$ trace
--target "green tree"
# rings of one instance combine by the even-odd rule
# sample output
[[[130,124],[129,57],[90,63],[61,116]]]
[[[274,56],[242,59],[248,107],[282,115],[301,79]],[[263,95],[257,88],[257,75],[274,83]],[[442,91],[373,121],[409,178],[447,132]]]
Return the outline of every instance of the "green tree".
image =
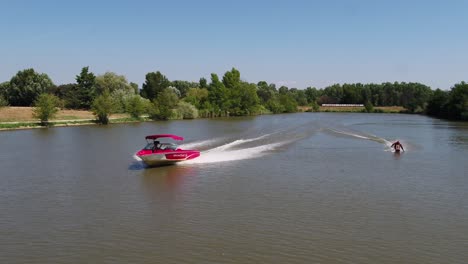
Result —
[[[198,117],[198,111],[196,107],[189,103],[182,101],[180,101],[176,107],[176,110],[175,110],[179,118],[184,119],[193,119]]]
[[[294,99],[297,103],[297,104],[301,106],[305,106],[308,105],[308,102],[305,91],[304,90],[300,90],[296,88],[291,88],[289,91],[289,92]]]
[[[319,91],[314,87],[307,87],[305,91],[305,93],[307,100],[309,103],[316,102],[318,98],[320,95]]]
[[[454,85],[451,90],[447,106],[448,116],[450,119],[461,120],[468,120],[468,84],[462,81],[462,82]]]
[[[374,110],[372,103],[370,101],[366,101],[364,105],[365,107],[365,111],[369,113],[372,113]]]
[[[401,105],[407,109],[410,113],[418,112],[422,112],[426,105],[432,94],[432,90],[429,87],[419,83],[403,83],[399,85],[403,87],[402,88],[401,96],[396,96],[392,101],[394,105]],[[393,87],[393,92],[398,94],[397,88]],[[399,99],[397,98],[401,98],[401,104],[397,104],[399,103],[394,101]]]
[[[92,104],[92,108],[93,114],[97,117],[97,121],[102,124],[108,124],[109,122],[109,117],[113,112],[114,114],[115,108],[116,108],[115,103],[112,99],[108,91],[104,91],[102,94],[95,98],[95,99]]]
[[[134,93],[135,91],[134,87],[131,86],[128,82],[125,76],[121,75],[117,75],[116,73],[110,72],[106,72],[105,74],[97,76],[95,79],[95,85],[97,94],[101,94],[106,90],[110,93],[111,93],[117,90],[122,90]]]
[[[8,102],[3,95],[0,95],[0,108],[3,107],[8,106]]]
[[[438,89],[433,93],[433,94],[428,102],[427,106],[426,107],[426,112],[428,115],[447,118],[447,105],[449,98],[449,93],[445,91]]]
[[[285,86],[281,86],[278,90],[278,91],[280,95],[284,95],[288,94],[289,90],[289,88]]]
[[[119,90],[114,90],[110,95],[115,104],[115,109],[114,109],[116,113],[121,113],[128,112],[127,105],[128,107],[128,101],[135,97],[135,96],[142,97],[139,95],[134,94],[134,91],[130,89],[131,90],[117,89]]]
[[[240,73],[237,69],[233,68],[232,67],[231,71],[228,71],[224,74],[222,82],[227,89],[235,89],[240,83],[241,82],[240,77]]]
[[[204,78],[200,78],[199,83],[199,87],[202,88],[208,88],[208,84],[206,79]]]
[[[271,98],[266,102],[266,106],[272,113],[277,114],[285,112],[285,108],[281,103],[279,99],[279,95]]]
[[[212,115],[216,117],[217,116],[221,116],[225,115],[228,109],[228,91],[222,82],[221,82],[216,74],[212,73],[211,76],[211,82],[208,88],[209,94],[208,96],[209,100],[213,113]]]
[[[76,81],[78,86],[74,96],[76,96],[77,100],[79,103],[79,108],[84,109],[88,109],[92,106],[93,100],[95,96],[95,89],[96,79],[95,75],[91,72],[89,72],[89,67],[83,67],[80,74],[76,76]]]
[[[49,77],[45,74],[40,74],[35,72],[34,69],[25,69],[27,70],[20,71],[11,79],[8,88],[8,92],[7,97],[11,106],[31,106],[38,96],[42,93],[49,91],[54,85]]]
[[[174,87],[180,92],[180,96],[181,98],[185,97],[189,89],[193,88],[197,88],[199,87],[199,83],[195,82],[191,82],[179,80],[174,80],[176,81],[172,81],[171,86]]]
[[[40,120],[42,125],[46,125],[48,124],[48,120],[54,118],[57,112],[58,112],[59,98],[53,95],[45,93],[39,95],[34,103],[35,107],[33,111],[33,116],[38,119]]]
[[[315,112],[319,111],[320,107],[317,103],[318,102],[314,101],[310,103],[310,107],[311,106],[313,111]]]
[[[193,105],[198,109],[202,109],[208,99],[208,90],[205,88],[190,88],[187,92],[186,96],[184,99],[184,101],[189,103]]]
[[[223,110],[227,110],[230,115],[242,116],[243,115],[250,115],[258,112],[259,102],[257,92],[257,88],[255,84],[250,84],[241,80],[240,73],[237,69],[233,68],[229,71],[224,74],[222,83],[227,91],[225,104],[222,107]]]
[[[10,83],[8,82],[2,82],[4,83],[0,83],[0,107],[8,106],[8,102],[7,95],[8,97],[9,87]]]
[[[152,100],[156,99],[161,92],[166,88],[170,86],[170,83],[168,79],[162,74],[158,71],[155,73],[156,72],[151,72],[147,74],[146,73],[146,78],[145,82],[142,87],[142,89],[140,93],[142,97]]]
[[[137,83],[131,82],[130,81],[130,85],[133,89],[135,94],[139,94],[139,88]]]
[[[152,108],[150,111],[150,117],[154,119],[165,120],[166,120],[170,119],[173,115],[173,110],[177,105],[179,101],[177,94],[176,95],[172,89],[165,88],[160,94],[153,102]]]
[[[284,107],[284,112],[288,113],[292,113],[297,112],[297,103],[294,99],[290,94],[280,94],[279,96],[279,100],[280,104]]]
[[[150,106],[150,101],[147,99],[143,98],[139,95],[134,95],[131,96],[126,103],[126,112],[128,112],[133,118],[140,119],[143,114],[147,112]]]
[[[72,109],[83,109],[84,107],[81,101],[80,94],[80,89],[78,85],[76,84],[64,84],[57,87],[55,95],[59,97],[64,103],[65,108]]]

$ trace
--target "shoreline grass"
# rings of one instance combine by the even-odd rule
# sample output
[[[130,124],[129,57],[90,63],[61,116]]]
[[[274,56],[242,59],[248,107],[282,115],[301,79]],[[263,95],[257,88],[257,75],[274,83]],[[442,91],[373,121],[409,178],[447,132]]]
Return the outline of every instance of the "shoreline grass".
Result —
[[[50,123],[46,126],[41,125],[40,121],[32,117],[32,107],[2,107],[0,110],[0,130],[6,130],[27,129],[38,128],[59,127],[85,125],[94,125],[98,124],[92,112],[83,110],[60,110],[56,118],[48,122]],[[110,124],[116,124],[153,121],[147,117],[138,118],[133,118],[126,114],[117,114],[110,117]],[[324,107],[320,106],[319,110],[315,112],[339,112],[358,113],[365,112],[365,107]],[[374,113],[405,113],[407,109],[397,106],[390,107],[374,107]],[[310,106],[302,106],[298,107],[298,111],[305,112],[314,112]]]

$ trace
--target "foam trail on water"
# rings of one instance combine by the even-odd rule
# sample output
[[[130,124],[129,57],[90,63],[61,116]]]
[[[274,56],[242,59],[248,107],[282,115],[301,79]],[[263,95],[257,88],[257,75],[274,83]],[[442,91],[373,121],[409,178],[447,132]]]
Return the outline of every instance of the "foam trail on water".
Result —
[[[264,135],[262,135],[262,136],[250,139],[242,139],[236,140],[232,142],[219,146],[213,149],[207,150],[207,152],[218,151],[222,151],[233,147],[239,145],[246,143],[255,141],[260,140],[270,135],[268,134]]]
[[[395,140],[389,141],[389,140],[372,135],[364,135],[351,132],[338,130],[329,128],[328,130],[329,130],[335,133],[348,136],[354,137],[362,139],[374,141],[385,145],[385,151],[389,151],[394,152],[394,150],[391,146]],[[405,146],[409,145],[400,140],[404,146]],[[406,152],[407,148],[405,148]]]
[[[342,130],[328,129],[331,131],[336,133],[350,136],[364,139],[373,140],[372,138],[361,135],[356,134],[351,132],[341,131]]]
[[[185,149],[191,149],[196,148],[202,146],[211,145],[221,140],[220,138],[214,138],[216,139],[211,139],[199,141],[192,142],[180,145],[180,148]]]
[[[357,132],[341,131],[343,130],[330,129],[329,127],[329,130],[335,133],[343,135],[348,136],[354,137],[362,139],[369,140],[385,144],[386,146],[389,142],[390,143],[389,147],[392,143],[387,140],[383,138],[377,137],[379,136],[372,135],[358,134]]]
[[[260,157],[264,155],[269,151],[273,150],[287,143],[288,142],[281,142],[269,144],[248,148],[232,150],[228,150],[219,147],[202,153],[198,158],[184,162],[184,164],[194,164],[211,163],[231,161],[248,159]],[[235,141],[225,145],[229,145],[236,142]]]

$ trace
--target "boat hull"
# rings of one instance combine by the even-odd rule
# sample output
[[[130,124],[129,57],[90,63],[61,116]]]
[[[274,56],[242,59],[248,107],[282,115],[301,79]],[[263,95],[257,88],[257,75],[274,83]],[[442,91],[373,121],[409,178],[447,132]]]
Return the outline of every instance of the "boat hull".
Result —
[[[192,151],[168,151],[148,153],[137,153],[137,155],[143,162],[149,166],[155,166],[166,165],[193,159],[200,156],[200,151],[190,150]]]

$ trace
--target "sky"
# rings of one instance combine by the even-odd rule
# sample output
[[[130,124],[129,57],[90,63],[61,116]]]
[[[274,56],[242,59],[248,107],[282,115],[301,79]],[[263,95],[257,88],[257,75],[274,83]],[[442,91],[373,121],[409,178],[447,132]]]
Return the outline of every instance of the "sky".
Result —
[[[221,76],[234,67],[240,71],[242,80],[256,83],[260,81],[302,89],[309,87],[323,88],[336,83],[420,82],[434,88],[449,89],[456,83],[468,79],[468,1],[396,0],[346,0],[310,1],[288,0],[283,1],[243,0],[230,1],[214,0],[176,0],[166,1],[134,0],[122,1],[86,0],[74,1],[52,0],[0,0],[0,82],[7,81],[20,70],[32,68],[39,72],[48,74],[55,84],[73,83],[83,67],[87,66],[96,75],[112,72],[126,76],[129,81],[142,85],[148,72],[160,71],[170,80],[198,81],[202,77],[209,79],[212,72]]]

